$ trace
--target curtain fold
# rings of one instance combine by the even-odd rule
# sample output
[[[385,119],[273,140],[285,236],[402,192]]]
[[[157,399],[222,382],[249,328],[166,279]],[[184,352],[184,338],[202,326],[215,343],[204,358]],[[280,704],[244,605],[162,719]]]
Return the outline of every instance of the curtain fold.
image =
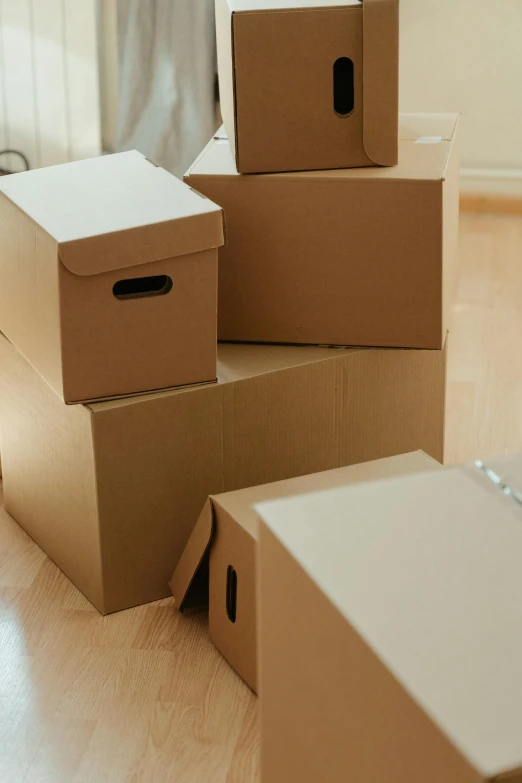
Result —
[[[214,0],[118,0],[117,16],[119,55],[119,106],[114,151],[137,149],[177,176],[182,176],[210,138],[216,127],[215,84],[215,61]]]

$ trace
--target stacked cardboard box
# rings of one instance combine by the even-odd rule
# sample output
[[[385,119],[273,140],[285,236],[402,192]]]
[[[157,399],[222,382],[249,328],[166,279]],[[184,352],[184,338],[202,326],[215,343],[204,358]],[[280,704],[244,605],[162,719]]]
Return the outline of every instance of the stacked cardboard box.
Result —
[[[519,783],[522,769],[522,712],[519,696],[522,685],[522,575],[518,560],[522,544],[522,456],[328,490],[259,505],[259,611],[262,780],[270,783],[360,781]]]
[[[101,611],[110,612],[167,595],[171,573],[181,556],[207,497],[421,449],[443,461],[447,334],[457,235],[458,124],[456,116],[408,115],[398,124],[398,8],[395,0],[216,0],[221,102],[226,130],[219,132],[188,172],[185,185],[135,151],[3,178],[0,194],[0,406],[4,488],[7,508]]]
[[[398,114],[398,1],[389,0],[216,0],[218,58],[223,126],[187,172],[184,182],[225,208],[228,244],[219,251],[218,339],[241,342],[366,346],[370,351],[394,348],[393,362],[423,355],[434,357],[446,351],[451,307],[455,287],[459,205],[459,116],[454,114]],[[255,622],[255,573],[256,523],[250,505],[260,498],[278,497],[393,472],[426,468],[430,463],[425,455],[363,465],[362,472],[350,468],[209,497],[170,584],[180,609],[210,606],[210,633],[217,646],[251,687],[256,689]],[[393,447],[385,455],[369,448],[345,465],[391,455]],[[369,401],[369,419],[377,408]]]
[[[432,471],[442,467],[437,462],[420,451],[263,485],[211,496],[205,505],[172,578],[171,587],[179,610],[183,612],[208,609],[210,635],[214,643],[252,690],[257,691],[258,683],[257,649],[256,566],[258,539],[258,518],[253,506],[262,502],[395,476]]]

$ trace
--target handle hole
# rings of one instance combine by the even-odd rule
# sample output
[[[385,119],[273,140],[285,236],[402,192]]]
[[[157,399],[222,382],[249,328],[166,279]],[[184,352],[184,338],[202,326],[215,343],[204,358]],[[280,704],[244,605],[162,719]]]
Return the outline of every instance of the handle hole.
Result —
[[[173,284],[172,279],[166,275],[152,276],[126,279],[116,282],[113,287],[113,294],[118,300],[123,300],[166,295],[171,291]]]
[[[348,116],[354,110],[354,70],[353,61],[347,57],[341,57],[336,60],[333,67],[334,107],[335,113],[342,117]]]
[[[227,571],[226,596],[226,610],[228,618],[234,624],[236,620],[237,604],[237,574],[234,568],[229,565]]]

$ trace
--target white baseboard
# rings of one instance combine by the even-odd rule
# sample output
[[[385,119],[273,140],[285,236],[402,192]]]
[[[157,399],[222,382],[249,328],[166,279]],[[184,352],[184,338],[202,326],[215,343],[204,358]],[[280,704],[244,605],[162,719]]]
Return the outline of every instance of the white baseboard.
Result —
[[[522,197],[522,170],[514,169],[483,169],[463,168],[461,171],[461,177],[460,188],[462,193],[476,195],[493,196],[513,198]]]

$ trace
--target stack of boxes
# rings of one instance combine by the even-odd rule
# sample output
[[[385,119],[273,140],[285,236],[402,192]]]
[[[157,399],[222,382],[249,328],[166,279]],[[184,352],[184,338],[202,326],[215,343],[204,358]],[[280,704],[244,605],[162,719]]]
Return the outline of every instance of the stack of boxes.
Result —
[[[448,318],[454,284],[458,229],[458,117],[454,115],[398,115],[398,0],[215,0],[223,125],[181,183],[135,151],[8,177],[0,185],[0,393],[0,431],[6,508],[103,614],[167,596],[169,576],[179,611],[208,606],[212,640],[262,701],[262,780],[267,781],[473,781],[520,780],[521,579],[517,565],[521,543],[522,465],[520,458],[442,471]]]
[[[398,1],[390,0],[216,0],[216,12],[221,104],[224,124],[188,171],[184,182],[225,208],[228,244],[220,251],[218,298],[218,339],[231,341],[365,346],[341,385],[353,384],[347,408],[353,411],[367,396],[360,434],[350,427],[349,442],[364,444],[356,456],[342,459],[345,468],[210,496],[170,583],[180,611],[208,605],[211,639],[252,689],[257,690],[255,551],[257,547],[257,518],[251,507],[256,502],[385,476],[433,469],[433,461],[424,454],[411,454],[391,461],[379,459],[398,454],[396,438],[402,426],[396,420],[400,397],[410,412],[423,396],[421,375],[432,372],[435,386],[443,382],[443,365],[435,366],[447,350],[449,318],[455,279],[459,212],[459,115],[398,115]],[[388,362],[388,372],[361,388],[358,361]],[[383,383],[388,401],[397,394],[392,420],[374,394]],[[403,452],[420,448],[442,462],[441,455],[424,445],[427,433]],[[429,420],[443,428],[443,415],[434,398]],[[389,445],[371,443],[372,421]],[[410,400],[405,378],[415,372]],[[414,372],[416,362],[425,361],[424,371]],[[377,459],[358,470],[352,465]]]
[[[222,110],[225,124],[180,182],[135,151],[6,177],[0,187],[0,424],[6,508],[101,612],[108,613],[166,596],[173,567],[178,564],[208,497],[422,449],[439,462],[443,460],[447,333],[457,239],[458,207],[458,117],[451,115],[407,115],[398,122],[398,0],[217,0],[216,9]],[[199,564],[184,558],[186,582]]]

